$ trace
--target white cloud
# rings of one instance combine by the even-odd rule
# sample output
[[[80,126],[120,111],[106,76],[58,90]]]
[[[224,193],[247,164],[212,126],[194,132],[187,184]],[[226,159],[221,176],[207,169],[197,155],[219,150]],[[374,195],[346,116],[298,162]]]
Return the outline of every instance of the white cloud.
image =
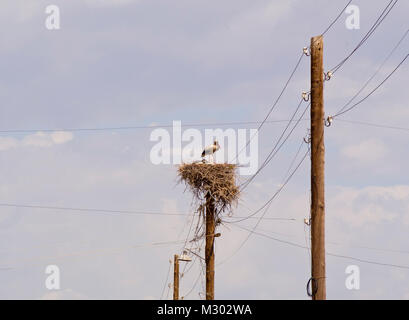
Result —
[[[18,141],[16,139],[8,137],[0,137],[0,151],[3,151],[12,148],[16,147],[18,145]]]
[[[351,159],[358,161],[362,163],[373,163],[383,158],[387,154],[387,149],[383,142],[374,139],[370,139],[351,145],[347,146],[341,149],[341,153],[345,156]]]
[[[388,187],[374,186],[362,188],[339,188],[334,196],[328,198],[328,210],[331,214],[331,216],[344,221],[350,226],[356,227],[382,224],[380,223],[394,221],[399,222],[399,220],[405,221],[407,214],[407,209],[409,206],[409,186],[401,185]]]
[[[52,141],[51,136],[46,134],[42,132],[37,132],[37,133],[30,135],[26,136],[22,139],[21,144],[25,146],[45,147],[49,147],[53,144]]]
[[[51,132],[50,136],[52,140],[55,144],[62,144],[72,140],[73,138],[73,134],[70,132],[61,131],[57,131],[52,133]]]
[[[65,143],[73,139],[73,133],[69,132],[56,131],[51,133],[38,132],[34,134],[27,135],[20,140],[15,138],[7,137],[0,137],[0,151],[4,151],[10,149],[20,147],[41,147],[43,148]]]

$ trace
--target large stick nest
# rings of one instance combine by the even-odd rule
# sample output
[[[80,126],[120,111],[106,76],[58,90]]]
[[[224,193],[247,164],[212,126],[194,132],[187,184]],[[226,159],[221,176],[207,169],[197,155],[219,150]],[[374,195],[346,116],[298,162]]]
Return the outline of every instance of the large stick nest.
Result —
[[[236,184],[237,176],[236,170],[238,165],[230,164],[215,164],[194,163],[190,164],[183,164],[179,166],[178,171],[180,182],[184,182],[193,194],[197,201],[201,202],[205,201],[207,193],[213,198],[217,215],[227,210],[227,211],[231,212],[232,206],[237,204],[239,196],[239,189]]]

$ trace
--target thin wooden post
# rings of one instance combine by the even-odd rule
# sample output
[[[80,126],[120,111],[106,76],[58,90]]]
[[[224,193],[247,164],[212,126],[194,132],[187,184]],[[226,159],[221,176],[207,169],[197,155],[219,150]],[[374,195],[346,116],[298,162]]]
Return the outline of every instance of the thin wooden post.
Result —
[[[174,277],[173,294],[173,300],[179,300],[179,257],[176,253],[176,255],[174,255]]]

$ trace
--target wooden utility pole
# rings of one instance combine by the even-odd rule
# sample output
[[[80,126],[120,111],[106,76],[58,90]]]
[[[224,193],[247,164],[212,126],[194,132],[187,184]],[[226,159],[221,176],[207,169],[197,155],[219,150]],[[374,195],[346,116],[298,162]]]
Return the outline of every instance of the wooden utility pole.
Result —
[[[311,58],[311,109],[310,113],[311,123],[311,223],[311,254],[312,260],[311,283],[311,292],[313,300],[326,300],[326,287],[325,246],[325,226],[324,171],[325,162],[324,133],[324,112],[323,89],[324,80],[323,57],[323,36],[312,37],[310,46]]]
[[[173,294],[173,300],[179,300],[179,257],[176,253],[176,255],[174,255],[174,277]]]
[[[215,273],[214,268],[215,263],[214,250],[215,223],[215,208],[214,201],[210,193],[207,193],[206,198],[206,237],[205,252],[206,274],[206,300],[214,300],[214,277]]]

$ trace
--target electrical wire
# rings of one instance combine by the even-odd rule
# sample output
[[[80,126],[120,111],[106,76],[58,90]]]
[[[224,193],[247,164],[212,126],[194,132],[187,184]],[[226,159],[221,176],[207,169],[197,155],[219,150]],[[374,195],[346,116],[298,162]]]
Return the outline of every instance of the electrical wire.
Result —
[[[261,123],[257,131],[259,131],[263,125],[267,120],[271,113],[274,109],[284,92],[299,66],[304,55],[304,53],[302,53],[299,58],[296,64],[282,90],[274,103]],[[345,7],[340,11],[338,15],[323,32],[322,35],[326,34],[331,28],[338,20],[347,7],[352,1],[353,0],[349,0]],[[254,135],[253,135],[243,148],[240,150],[236,157],[236,159],[241,152],[246,149],[251,140],[253,139]]]
[[[5,207],[22,208],[33,209],[52,210],[56,210],[76,212],[89,213],[95,214],[122,215],[120,214],[129,215],[141,215],[164,216],[181,216],[190,217],[195,214],[189,213],[179,213],[171,212],[173,213],[155,212],[142,211],[120,210],[97,209],[93,208],[80,208],[66,207],[50,206],[28,205],[17,204],[5,203],[0,203],[0,207]],[[271,220],[296,220],[293,218],[265,218]],[[240,216],[230,217],[231,218],[244,218]]]
[[[302,147],[305,143],[304,140],[301,140],[301,142],[299,146],[295,155],[290,163],[290,164],[286,172],[283,177],[282,181],[286,179],[284,178],[288,176],[287,175],[291,172],[290,171],[292,168],[298,156],[301,151]]]
[[[269,199],[267,202],[253,213],[245,217],[230,223],[236,223],[247,220],[248,219],[255,216],[258,213],[270,204],[279,194],[284,188],[294,175],[301,165],[307,156],[309,152],[307,151],[304,155],[301,160],[296,167],[288,177],[283,183]],[[260,219],[260,216],[256,218]]]
[[[191,232],[193,227],[194,217],[196,216],[193,216],[192,219],[189,229],[188,233],[186,238],[182,249],[181,252],[183,251],[183,248],[185,248],[189,238]]]
[[[283,145],[284,145],[291,135],[295,129],[299,124],[305,113],[308,109],[310,107],[311,103],[309,103],[304,110],[302,114],[280,145],[278,146],[289,125],[289,123],[280,138],[278,140],[276,144],[270,152],[263,163],[253,176],[250,178],[240,186],[240,191],[243,191],[254,179],[271,161],[280,150]],[[300,104],[299,104],[293,116],[294,117],[298,111]]]
[[[0,134],[9,133],[24,133],[47,132],[64,131],[62,132],[101,131],[118,131],[123,130],[146,129],[170,127],[174,125],[168,125],[156,125],[134,126],[121,126],[85,128],[61,128],[52,129],[48,128],[40,129],[18,129],[0,130]],[[241,125],[248,124],[259,124],[258,131],[266,123],[270,123],[286,121],[287,120],[277,120],[269,121],[267,120],[277,104],[281,98],[289,83],[294,75],[300,64],[304,53],[302,53],[298,59],[296,64],[292,71],[291,71],[290,75],[272,106],[270,108],[265,118],[261,121],[234,122],[224,123],[206,123],[186,124],[181,126],[184,127],[211,126]],[[337,16],[322,33],[322,35],[326,34],[338,20],[347,7],[353,0],[349,0],[346,6],[341,10]],[[249,140],[246,145],[240,152],[241,153],[248,145],[250,142]]]
[[[118,131],[129,130],[144,129],[167,128],[172,128],[174,124],[158,124],[156,125],[127,126],[91,128],[67,128],[57,129],[59,128],[52,129],[48,128],[30,129],[18,129],[0,130],[0,134],[10,134],[29,133],[46,132],[44,133],[53,132],[77,132],[108,131]],[[200,127],[223,126],[228,126],[251,125],[260,124],[262,121],[240,121],[236,122],[217,122],[195,123],[185,124],[181,123],[181,127]],[[265,124],[269,123],[270,124],[280,123],[289,121],[286,119],[276,119],[274,120],[268,120],[264,121]]]
[[[337,121],[342,122],[367,126],[379,128],[392,129],[396,130],[407,131],[409,132],[409,127],[403,127],[388,125],[360,121],[352,120],[341,119],[337,119]]]
[[[386,82],[401,66],[405,61],[408,58],[409,54],[407,54],[403,60],[394,68],[392,72],[389,73],[387,77],[372,90],[363,98],[348,108],[343,110],[343,111],[336,113],[332,118],[338,117],[339,116],[350,111],[363,102],[370,96]]]
[[[329,256],[345,259],[356,261],[360,262],[374,265],[385,266],[409,270],[409,266],[395,264],[389,263],[384,263],[360,258],[352,257],[352,256],[336,254],[326,251],[326,255]],[[300,248],[304,249],[308,249],[306,246],[302,245],[292,242],[272,237],[263,233],[258,232],[254,232],[254,230],[250,230],[244,227],[236,225],[238,227],[248,232],[254,233],[255,234],[272,240],[277,242],[286,244],[291,246]]]
[[[304,53],[302,53],[298,59],[297,62],[285,84],[280,92],[280,93],[273,104],[270,108],[265,117],[262,121],[257,129],[257,133],[262,128],[264,124],[267,120],[272,112],[275,108],[285,91],[298,68],[301,62],[304,55]],[[253,134],[247,142],[245,146],[239,151],[234,160],[235,161],[241,153],[245,150],[252,140],[254,138],[255,134]]]
[[[299,219],[293,218],[273,217],[266,217],[265,220],[285,221],[295,221]],[[233,220],[243,218],[234,215],[230,216],[228,215],[223,219],[229,219]],[[239,207],[240,206],[246,209],[250,212],[253,212],[253,209],[250,208],[242,202],[243,203],[239,203]],[[239,201],[241,200],[240,198]]]
[[[277,217],[279,218],[271,217],[266,217],[262,218],[265,220],[282,221],[295,221],[298,219],[294,218],[283,218]],[[245,218],[247,218],[248,217],[238,216],[233,216],[229,217],[230,216],[224,218],[225,223],[226,222],[235,222],[234,220]],[[257,219],[257,217],[251,217],[249,218]],[[231,221],[228,220],[230,219]]]
[[[187,268],[187,264],[184,265],[182,272],[183,275],[187,274],[192,268],[197,259],[197,255],[195,253],[195,256],[193,260],[188,269]],[[186,248],[186,249],[188,250],[187,251],[192,252],[194,251],[192,251],[193,245],[193,240],[192,242],[189,249],[188,249],[186,247],[186,243],[185,243],[183,248],[182,250]],[[195,234],[195,236],[194,239],[196,236]]]
[[[190,228],[189,231],[187,238],[185,240],[182,248],[185,247],[188,240],[188,239],[190,232]],[[181,232],[178,237],[178,239],[179,239],[183,231],[184,227],[184,224]],[[194,219],[194,215],[193,213],[192,222],[191,226],[192,226]],[[165,289],[168,280],[168,278],[165,283],[164,287]],[[168,296],[169,294],[169,289],[167,295]],[[184,271],[184,269],[182,272],[183,275]],[[162,294],[163,296],[163,291]],[[171,261],[170,259],[169,261]],[[170,269],[169,270],[170,272]],[[169,274],[168,275],[169,277]]]
[[[185,249],[195,254],[194,260],[193,261],[190,265],[188,269],[187,268],[187,264],[184,265],[182,272],[183,275],[187,274],[191,270],[195,263],[199,255],[194,253],[193,251],[192,251],[194,243],[198,243],[199,249],[203,246],[204,239],[202,239],[202,241],[199,245],[198,241],[194,241],[196,240],[199,232],[200,232],[200,228],[196,227],[195,233],[193,238],[194,239],[190,241],[190,247],[188,250],[186,247],[190,234],[193,228],[193,226],[194,218],[197,217],[198,221],[198,225],[200,224],[200,220],[201,216],[199,211],[198,214],[193,217],[192,220],[185,242],[182,249],[180,250],[182,251]]]
[[[390,58],[400,45],[403,41],[409,32],[408,28],[406,31],[386,57],[376,70],[372,75],[356,93],[351,99],[340,108],[337,112],[338,113],[342,112],[346,108],[350,105],[355,98],[364,90],[373,79],[379,72]]]
[[[390,253],[403,254],[408,255],[409,251],[405,250],[401,250],[375,247],[365,246],[353,244],[348,244],[326,240],[326,244],[331,245],[344,247],[349,248],[357,249],[361,249],[373,251],[386,252]],[[302,239],[306,241],[306,246],[309,250],[311,248],[308,244],[309,240],[311,240],[311,236],[307,237],[306,234],[305,223],[304,226],[304,236],[298,236],[293,234],[289,234],[281,233],[270,230],[262,229],[258,227],[255,230],[255,231],[267,233],[290,238],[304,238]],[[247,226],[239,225],[239,224],[235,226],[246,227],[248,231],[250,231]]]
[[[166,286],[168,283],[168,281],[171,269],[171,259],[169,259],[169,265],[167,275],[164,286],[163,287],[163,288],[160,299],[161,300],[163,299],[164,291],[165,293]]]
[[[342,60],[335,67],[331,68],[331,70],[332,74],[333,74],[341,68],[345,63],[369,38],[389,14],[398,1],[399,0],[391,0],[388,4],[384,9],[381,14],[365,35],[354,49]]]
[[[166,297],[167,301],[170,293],[170,291],[172,284],[173,283],[169,283],[168,286]]]
[[[85,256],[95,254],[112,254],[117,253],[121,251],[138,248],[151,247],[155,247],[173,245],[178,245],[184,242],[180,240],[174,240],[172,241],[150,242],[146,243],[131,245],[126,245],[114,248],[109,248],[86,250],[75,252],[64,253],[63,255],[51,257],[47,256],[48,257],[38,257],[38,256],[26,259],[18,264],[18,267],[9,267],[15,269],[22,267],[25,262],[33,261],[38,262],[42,258],[50,260],[54,260],[64,258],[76,256]]]
[[[276,149],[281,141],[281,140],[285,134],[291,123],[294,119],[299,110],[301,105],[304,100],[301,98],[294,112],[283,131],[270,152],[267,156],[265,160],[255,173],[254,175],[253,175],[246,181],[241,185],[239,187],[242,191],[244,190],[265,166],[267,161],[272,154]]]
[[[326,255],[329,256],[341,258],[351,260],[374,265],[384,266],[402,269],[406,269],[409,270],[409,266],[400,265],[388,263],[384,263],[370,260],[363,259],[345,255],[336,254],[328,252],[327,251]]]
[[[262,220],[272,202],[279,194],[291,179],[303,162],[308,154],[309,154],[309,149],[302,158],[301,160],[293,171],[280,187],[266,203],[252,214],[247,217],[235,222],[229,222],[232,224],[243,221],[255,215],[263,209],[266,208],[266,209],[260,217],[256,217],[259,219],[253,229],[253,231],[257,228],[259,224]],[[235,251],[227,258],[218,264],[219,265],[223,264],[236,254],[237,252],[241,250],[241,249],[249,239],[252,234],[253,233],[249,233],[247,237],[245,239]]]
[[[199,272],[199,274],[193,285],[193,286],[184,296],[183,294],[183,298],[185,298],[189,296],[193,291],[196,287],[202,275],[202,272]]]
[[[293,120],[303,100],[302,98],[295,112],[292,117],[289,121],[284,131],[281,135],[277,142],[263,164],[260,167],[255,174],[240,186],[242,192],[254,179],[264,167],[268,164],[278,151],[274,153],[277,146],[288,128],[290,124]],[[278,98],[263,121],[267,120],[287,86],[289,82],[293,76],[299,65],[304,54],[303,53],[297,62],[296,66],[291,74]],[[324,31],[322,34],[323,35],[329,31],[332,26],[336,23],[350,3],[353,1],[350,0],[340,12],[338,15],[330,24]],[[250,142],[252,138],[247,142],[245,147],[240,151],[236,157],[236,159],[241,152],[247,147]],[[297,125],[301,121],[301,117],[297,122]],[[262,122],[258,130],[260,129],[264,122]],[[296,126],[289,132],[292,133]],[[288,135],[284,142],[288,139],[289,135]],[[281,144],[279,148],[280,149],[283,144]],[[304,110],[304,114],[306,110]],[[310,103],[307,108],[308,108]]]
[[[324,31],[321,35],[324,36],[331,28],[339,19],[345,11],[348,6],[349,6],[352,1],[353,0],[349,0],[348,2],[342,10],[341,10],[337,16]]]
[[[263,236],[272,240],[292,246],[304,249],[308,249],[308,247],[290,241],[284,240],[267,235],[263,233],[257,231],[253,229],[249,229],[240,225],[234,225],[237,227],[248,232],[250,234],[255,234],[261,236]]]
[[[276,147],[276,146],[274,147],[272,153],[271,151],[265,162],[263,163],[262,168],[264,168],[274,157],[285,143],[291,135],[295,129],[299,124],[305,114],[306,110],[307,111],[311,104],[309,103],[303,111],[302,115],[301,116],[296,122],[292,129],[291,129],[289,133],[284,140],[278,147],[276,150],[275,149]],[[293,121],[292,119],[291,121]],[[275,152],[273,151],[275,150]],[[297,111],[298,113],[298,110]]]

